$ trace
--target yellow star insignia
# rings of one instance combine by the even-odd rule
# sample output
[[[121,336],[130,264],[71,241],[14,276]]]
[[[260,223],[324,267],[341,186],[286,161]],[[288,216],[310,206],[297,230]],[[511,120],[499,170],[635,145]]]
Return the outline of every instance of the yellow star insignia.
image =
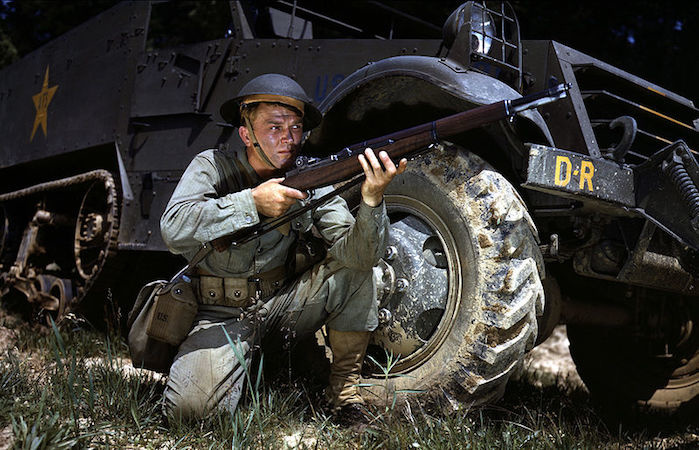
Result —
[[[45,136],[47,136],[47,109],[59,85],[48,87],[49,73],[49,67],[47,67],[41,91],[32,97],[34,105],[36,109],[36,114],[30,139],[30,143],[32,141],[38,127],[40,124]]]

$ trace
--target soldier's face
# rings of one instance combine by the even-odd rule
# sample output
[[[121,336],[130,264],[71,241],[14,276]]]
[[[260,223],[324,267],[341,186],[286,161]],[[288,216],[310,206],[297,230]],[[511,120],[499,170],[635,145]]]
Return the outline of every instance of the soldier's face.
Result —
[[[296,111],[279,105],[263,103],[258,106],[252,122],[252,126],[256,137],[266,155],[276,168],[281,169],[290,167],[294,163],[300,144],[303,132],[302,123],[302,117]]]

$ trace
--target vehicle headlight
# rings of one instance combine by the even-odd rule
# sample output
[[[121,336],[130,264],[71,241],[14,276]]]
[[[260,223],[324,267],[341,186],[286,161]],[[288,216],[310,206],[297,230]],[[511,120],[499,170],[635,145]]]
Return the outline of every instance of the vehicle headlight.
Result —
[[[492,38],[496,32],[494,22],[492,16],[488,13],[485,12],[481,6],[477,4],[473,4],[470,9],[471,11],[471,48],[473,52],[487,54],[491,48]]]
[[[443,29],[444,43],[449,49],[454,42],[458,34],[470,29],[471,52],[485,54],[489,53],[492,43],[492,37],[496,35],[495,23],[491,14],[486,11],[481,4],[472,1],[463,4],[452,13],[446,21]],[[464,29],[464,25],[470,26]]]

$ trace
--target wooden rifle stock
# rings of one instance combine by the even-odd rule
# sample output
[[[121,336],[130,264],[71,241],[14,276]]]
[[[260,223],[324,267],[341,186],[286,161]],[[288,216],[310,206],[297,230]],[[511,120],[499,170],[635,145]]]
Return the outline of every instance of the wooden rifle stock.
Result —
[[[440,140],[454,135],[507,117],[504,101],[482,106],[434,121],[398,131],[387,135],[355,144],[343,150],[344,155],[333,161],[325,159],[318,163],[287,172],[285,179],[281,184],[303,191],[330,185],[350,178],[363,172],[357,156],[362,153],[366,147],[378,150],[386,151],[392,160],[397,161],[401,158]]]
[[[565,83],[546,90],[517,99],[501,101],[481,106],[433,121],[402,130],[353,145],[332,156],[300,166],[286,173],[285,179],[281,184],[303,191],[311,190],[344,181],[363,172],[357,157],[367,147],[386,151],[391,159],[395,161],[442,139],[510,117],[515,114],[565,97],[570,86]],[[218,251],[224,251],[234,242],[259,233],[258,229],[252,227],[212,240],[212,246]]]

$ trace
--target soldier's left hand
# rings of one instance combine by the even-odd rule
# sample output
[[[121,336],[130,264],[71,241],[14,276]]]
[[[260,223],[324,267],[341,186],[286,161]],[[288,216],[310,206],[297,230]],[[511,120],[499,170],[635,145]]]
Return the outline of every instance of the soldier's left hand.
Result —
[[[363,169],[366,178],[361,187],[361,193],[363,201],[369,206],[374,207],[378,206],[382,202],[385,189],[394,177],[404,172],[407,166],[407,161],[405,158],[401,159],[397,167],[385,151],[380,151],[378,160],[371,148],[366,148],[363,155],[358,155],[359,162]]]

